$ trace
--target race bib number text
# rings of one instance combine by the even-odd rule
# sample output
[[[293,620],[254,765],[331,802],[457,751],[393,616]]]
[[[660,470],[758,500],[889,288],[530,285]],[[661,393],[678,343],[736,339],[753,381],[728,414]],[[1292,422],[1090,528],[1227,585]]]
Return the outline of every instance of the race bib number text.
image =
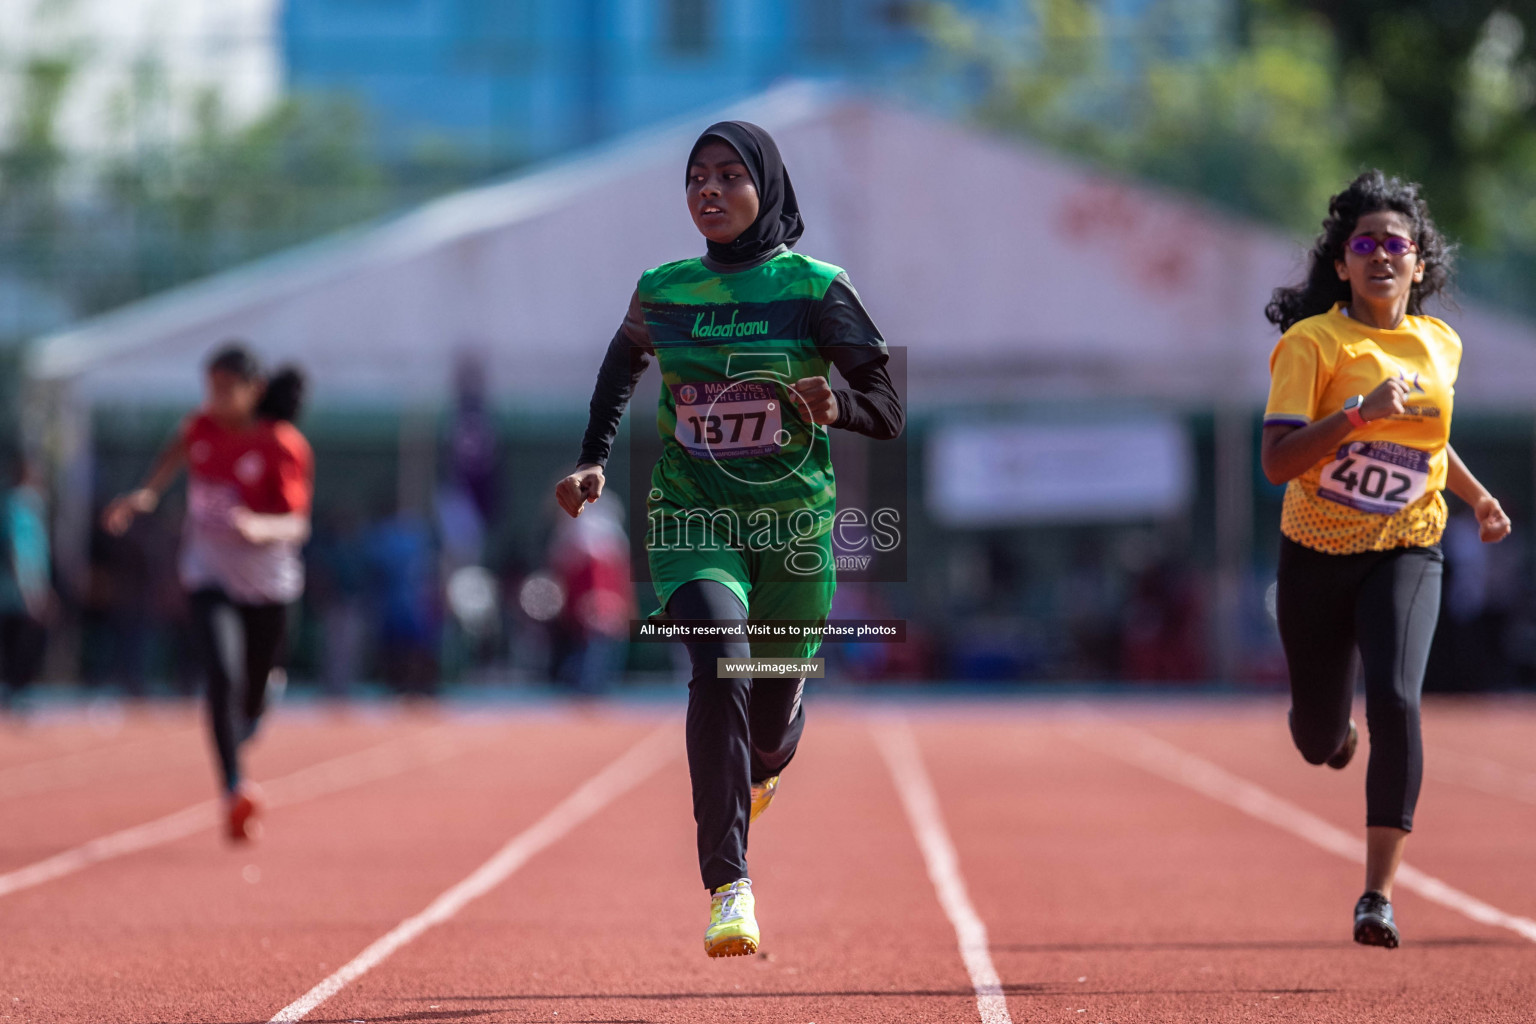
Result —
[[[703,458],[738,458],[778,453],[784,439],[782,424],[782,403],[772,383],[759,380],[689,383],[673,385],[672,390],[677,415],[675,438],[692,455]]]
[[[1430,469],[1430,453],[1389,442],[1366,442],[1356,441],[1341,447],[1336,459],[1323,468],[1318,490],[1319,497],[1366,512],[1385,515],[1394,514],[1426,494]]]

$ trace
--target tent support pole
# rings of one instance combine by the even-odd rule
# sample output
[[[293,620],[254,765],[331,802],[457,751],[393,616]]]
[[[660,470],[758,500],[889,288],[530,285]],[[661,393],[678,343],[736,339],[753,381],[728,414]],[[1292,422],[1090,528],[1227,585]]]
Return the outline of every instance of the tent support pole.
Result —
[[[1222,404],[1215,412],[1215,489],[1216,583],[1210,620],[1213,662],[1216,678],[1225,683],[1237,682],[1242,672],[1244,585],[1252,551],[1251,410],[1238,404]]]
[[[430,406],[402,408],[399,421],[397,484],[397,509],[402,514],[418,515],[430,519],[433,511],[436,469],[436,418]]]

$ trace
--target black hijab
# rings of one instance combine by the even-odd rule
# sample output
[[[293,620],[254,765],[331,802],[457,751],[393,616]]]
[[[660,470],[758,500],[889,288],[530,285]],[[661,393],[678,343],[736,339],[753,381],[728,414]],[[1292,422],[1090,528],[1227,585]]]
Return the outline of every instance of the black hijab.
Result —
[[[710,140],[720,140],[734,148],[746,166],[758,192],[760,205],[757,219],[732,242],[723,244],[707,241],[708,252],[716,261],[729,264],[745,262],[758,258],[780,245],[793,247],[803,233],[804,227],[793,188],[776,143],[765,129],[745,121],[723,121],[712,125],[699,137],[689,154],[688,163],[690,167],[698,150]]]

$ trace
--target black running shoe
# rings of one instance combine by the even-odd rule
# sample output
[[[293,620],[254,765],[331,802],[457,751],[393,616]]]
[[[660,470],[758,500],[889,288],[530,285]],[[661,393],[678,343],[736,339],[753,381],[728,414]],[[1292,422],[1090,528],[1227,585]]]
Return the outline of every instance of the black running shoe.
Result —
[[[1354,941],[1361,944],[1389,948],[1397,948],[1399,944],[1399,933],[1395,923],[1391,903],[1382,893],[1373,890],[1365,892],[1356,904],[1354,923]]]
[[[1354,720],[1350,719],[1347,734],[1343,744],[1338,751],[1325,762],[1330,767],[1337,770],[1341,770],[1349,764],[1357,748],[1359,740],[1359,732]]]

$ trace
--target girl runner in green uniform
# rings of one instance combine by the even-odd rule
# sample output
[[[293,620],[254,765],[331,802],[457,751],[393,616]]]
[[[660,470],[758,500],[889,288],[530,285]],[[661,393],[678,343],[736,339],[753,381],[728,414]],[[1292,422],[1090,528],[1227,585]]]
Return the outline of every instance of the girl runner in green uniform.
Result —
[[[657,420],[664,450],[652,473],[648,502],[647,554],[659,605],[668,620],[722,624],[826,621],[835,584],[830,531],[836,506],[828,427],[847,429],[879,439],[894,439],[904,426],[903,408],[886,371],[887,347],[842,270],[791,251],[804,230],[791,181],[772,137],[757,125],[727,120],[705,130],[687,157],[686,199],[694,223],[707,242],[707,255],[658,266],[642,274],[627,316],[608,348],[591,401],[589,423],[576,470],[556,485],[557,502],[572,517],[600,497],[613,437],[636,383],[650,362],[659,362],[663,380]],[[746,858],[748,824],[769,804],[803,730],[802,677],[719,678],[717,658],[810,658],[821,645],[817,638],[769,641],[732,638],[685,640],[692,664],[686,731],[701,875],[713,899],[704,948],[711,957],[754,953],[760,940]],[[851,387],[833,389],[826,376],[834,365]]]

